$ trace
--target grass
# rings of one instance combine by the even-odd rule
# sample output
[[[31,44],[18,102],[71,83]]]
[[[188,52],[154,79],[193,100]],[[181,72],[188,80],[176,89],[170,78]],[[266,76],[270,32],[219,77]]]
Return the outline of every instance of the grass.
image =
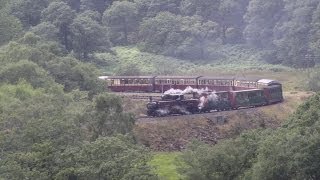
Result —
[[[142,52],[137,47],[116,47],[112,49],[113,53],[97,53],[95,57],[101,61],[105,61],[107,65],[100,68],[108,75],[115,75],[120,70],[131,65],[135,65],[139,70],[141,75],[195,75],[218,76],[252,77],[273,79],[281,81],[284,85],[284,91],[304,90],[305,86],[304,81],[306,78],[308,73],[303,70],[299,70],[280,65],[275,65],[264,63],[262,60],[262,52],[242,46],[224,46],[218,46],[211,49],[212,58],[207,60],[192,61],[186,60],[182,60],[170,57],[159,55],[155,55],[150,53]]]
[[[232,46],[217,46],[212,51],[212,58],[207,60],[195,60],[191,61],[187,60],[183,60],[171,57],[142,52],[137,47],[116,47],[112,49],[113,53],[97,53],[95,58],[105,61],[110,66],[103,67],[106,72],[111,72],[122,65],[134,64],[139,67],[142,74],[150,74],[154,73],[161,74],[192,74],[207,71],[224,71],[233,72],[236,70],[259,70],[282,71],[292,70],[290,68],[279,65],[273,65],[267,64],[260,60],[261,58],[261,52],[239,46],[234,47]]]
[[[183,175],[182,177],[177,171],[177,165],[176,160],[177,156],[181,153],[177,152],[158,152],[160,153],[155,153],[151,162],[149,163],[156,168],[155,169],[155,170],[161,180],[179,180],[183,179]]]

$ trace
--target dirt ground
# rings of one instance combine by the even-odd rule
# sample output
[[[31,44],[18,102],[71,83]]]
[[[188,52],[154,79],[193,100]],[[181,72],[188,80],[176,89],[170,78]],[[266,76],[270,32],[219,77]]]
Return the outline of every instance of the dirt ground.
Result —
[[[176,116],[157,118],[138,118],[134,131],[137,141],[156,151],[178,151],[184,149],[189,142],[195,139],[211,144],[215,144],[222,139],[234,137],[246,130],[261,128],[276,128],[280,126],[283,121],[289,117],[300,104],[314,93],[308,92],[300,92],[285,92],[284,95],[285,101],[281,103],[263,107],[220,112],[215,112],[204,114],[200,114],[185,116]],[[134,113],[139,117],[144,115],[145,105],[146,102],[126,99],[126,106],[132,108],[128,111]]]

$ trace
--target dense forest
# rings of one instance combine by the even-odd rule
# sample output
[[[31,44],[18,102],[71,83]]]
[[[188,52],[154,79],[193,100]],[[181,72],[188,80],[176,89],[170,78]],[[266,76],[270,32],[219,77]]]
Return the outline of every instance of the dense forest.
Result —
[[[311,68],[320,63],[320,4],[318,0],[146,0],[0,0],[0,179],[66,179],[71,180],[94,179],[159,179],[149,163],[152,153],[145,147],[137,143],[132,131],[135,124],[135,117],[124,109],[121,98],[113,96],[106,92],[104,83],[98,80],[98,76],[102,74],[101,68],[110,64],[98,57],[96,53],[107,53],[110,59],[115,57],[114,47],[133,47],[142,52],[153,54],[152,58],[161,56],[188,62],[203,62],[219,58],[212,49],[226,46],[254,50],[262,54],[260,60],[266,63],[283,65],[292,68]],[[213,147],[194,141],[180,158],[184,165],[179,171],[188,179],[319,179],[319,116],[319,94],[301,106],[297,111],[281,128],[274,130],[257,130],[246,133],[237,138],[224,141]],[[309,89],[315,91],[320,90],[320,71],[315,71],[310,74]],[[133,75],[138,72],[140,67],[129,65],[116,67],[113,73]],[[173,74],[163,64],[162,74]]]
[[[11,1],[1,0],[1,35],[0,44],[4,44],[26,32],[30,32],[44,41],[53,43],[59,50],[60,55],[70,54],[82,61],[91,61],[94,53],[110,51],[110,47],[134,45],[143,51],[185,59],[197,60],[214,58],[210,47],[216,45],[242,45],[263,51],[265,55],[264,60],[269,63],[276,64],[282,64],[298,68],[312,67],[319,61],[320,47],[319,27],[320,19],[320,6],[318,0],[299,1],[295,0],[274,0],[270,1],[254,0],[148,0],[123,1],[103,0],[63,0],[59,1],[39,0],[15,0]]]

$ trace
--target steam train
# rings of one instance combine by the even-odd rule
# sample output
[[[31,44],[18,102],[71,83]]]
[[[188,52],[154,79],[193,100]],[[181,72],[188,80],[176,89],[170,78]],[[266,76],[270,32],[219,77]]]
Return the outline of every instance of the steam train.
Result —
[[[115,92],[158,92],[162,93],[167,92],[172,89],[180,89],[180,94],[165,94],[160,101],[150,101],[147,105],[147,114],[150,116],[164,116],[172,114],[186,114],[206,112],[214,110],[219,111],[227,110],[250,107],[263,106],[283,101],[282,86],[280,82],[268,79],[248,78],[220,77],[194,76],[102,76],[98,78],[105,80],[109,89]],[[186,93],[181,90],[189,88],[194,89],[206,89],[206,91],[197,91],[192,93],[194,97],[186,98]]]
[[[261,89],[257,89],[236,91],[205,92],[198,94],[193,93],[193,97],[189,99],[185,98],[184,94],[175,95],[167,94],[169,95],[164,95],[160,101],[150,101],[147,105],[147,115],[155,117],[166,116],[174,114],[184,114],[182,115],[198,113],[209,112],[213,110],[219,111],[223,111],[242,108],[254,107],[263,106],[283,101],[282,92],[278,85]]]

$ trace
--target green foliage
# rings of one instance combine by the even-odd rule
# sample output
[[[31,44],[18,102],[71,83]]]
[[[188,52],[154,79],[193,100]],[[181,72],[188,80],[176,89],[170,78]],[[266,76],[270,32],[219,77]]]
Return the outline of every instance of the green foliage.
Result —
[[[288,1],[285,5],[284,10],[285,16],[287,16],[290,20],[279,21],[277,25],[274,30],[275,37],[274,42],[277,48],[277,58],[284,64],[298,68],[304,68],[313,67],[315,64],[312,51],[309,46],[311,25],[313,12],[316,8],[319,2],[310,0],[312,1],[299,2],[301,1]],[[293,5],[297,3],[297,6]]]
[[[130,138],[123,136],[117,136],[115,137],[108,137],[100,138],[91,143],[86,143],[78,149],[67,149],[65,153],[63,153],[60,160],[64,162],[65,168],[57,174],[58,178],[72,177],[77,177],[81,179],[141,179],[143,180],[156,179],[155,175],[151,173],[151,168],[147,164],[150,158],[146,150],[134,144]]]
[[[110,38],[112,43],[116,45],[129,45],[127,44],[132,41],[129,40],[135,37],[134,36],[133,32],[137,29],[138,21],[137,15],[138,15],[137,9],[135,4],[131,2],[125,1],[115,1],[110,8],[105,11],[103,15],[103,21],[109,30]]]
[[[21,79],[23,79],[30,83],[33,87],[42,87],[44,88],[50,86],[50,84],[54,83],[53,79],[52,79],[47,75],[45,71],[36,64],[32,62],[23,60],[16,63],[12,63],[8,64],[0,69],[0,81],[3,82],[7,83],[14,84],[18,83]]]
[[[167,12],[165,12],[157,15],[156,17],[148,19],[142,22],[139,33],[142,38],[141,40],[142,44],[141,45],[142,49],[148,52],[157,53],[168,55],[175,56],[175,51],[174,53],[175,48],[183,41],[183,36],[179,33],[180,29],[179,22],[181,21],[181,17]]]
[[[48,1],[46,0],[14,0],[10,2],[10,11],[12,15],[16,16],[20,20],[24,27],[27,27],[34,26],[40,23],[41,17],[41,13],[44,8],[48,5]]]
[[[217,74],[222,73],[231,73],[236,75],[242,72],[255,70],[264,71],[280,72],[293,71],[293,69],[280,65],[273,65],[267,64],[259,59],[264,58],[264,53],[260,53],[259,51],[242,46],[226,45],[221,46],[219,45],[208,48],[207,52],[211,58],[198,62],[186,61],[166,56],[143,52],[136,48],[132,47],[118,47],[110,49],[115,53],[96,53],[95,56],[99,66],[107,75],[121,74],[136,75],[134,74],[148,75],[152,74],[169,75],[175,74],[178,75],[190,74],[189,75],[199,74],[199,72],[208,73],[216,72]],[[137,66],[138,70],[133,72]],[[169,63],[170,68],[167,67]]]
[[[40,70],[42,68],[55,79],[55,81],[63,85],[65,90],[68,92],[74,89],[78,89],[86,91],[89,91],[90,95],[91,96],[104,90],[103,83],[97,79],[99,72],[93,65],[82,63],[73,58],[67,57],[62,57],[58,56],[60,52],[54,43],[52,46],[43,43],[40,37],[36,36],[32,33],[28,33],[18,41],[21,43],[13,42],[9,43],[0,54],[1,63],[4,66],[8,65],[8,67],[3,67],[3,80],[13,83],[17,82],[20,78],[24,78],[37,87],[53,83],[49,78],[45,76],[46,72]],[[16,62],[22,61],[22,63],[15,64],[9,63],[11,62],[18,63]],[[28,63],[24,60],[30,61]],[[36,66],[42,67],[40,69]],[[35,63],[30,63],[31,61]]]
[[[20,21],[18,19],[11,15],[9,15],[1,10],[1,8],[0,7],[1,12],[0,13],[0,46],[8,42],[19,35],[20,32],[21,34],[22,28]]]
[[[88,101],[87,95],[75,91],[69,95],[65,94],[60,86],[52,86],[47,89],[39,88],[35,89],[30,84],[25,81],[21,81],[15,85],[9,85],[5,84],[0,86],[0,156],[1,160],[0,165],[0,179],[100,179],[157,179],[148,163],[151,158],[148,151],[135,143],[131,136],[122,136],[124,135],[110,136],[119,133],[127,134],[131,132],[134,121],[132,117],[122,112],[122,108],[119,98],[109,95],[101,95],[96,97],[94,102]],[[90,136],[92,133],[92,128],[99,128],[103,134],[100,134],[98,138],[90,142]],[[100,122],[106,122],[102,125]]]
[[[178,156],[181,154],[177,152],[158,152],[156,153],[155,153],[151,161],[150,162],[151,165],[155,167],[155,173],[160,177],[158,178],[169,180],[178,180],[183,179],[183,175],[181,175],[177,172],[177,168],[180,166],[184,166],[178,161]]]
[[[86,111],[83,118],[88,121],[88,125],[90,130],[92,134],[92,139],[96,139],[99,137],[103,137],[121,133],[122,134],[126,134],[132,131],[135,121],[133,115],[124,112],[122,107],[120,98],[113,95],[107,94],[101,94],[94,98],[94,102]]]
[[[71,44],[71,37],[70,26],[75,16],[75,11],[72,10],[69,5],[63,2],[51,2],[48,7],[42,11],[42,17],[44,21],[47,21],[55,25],[59,30],[59,37],[61,42],[65,47],[65,49],[69,51],[72,49]]]
[[[218,46],[231,45],[236,47],[248,45],[264,54],[263,58],[256,57],[256,60],[261,60],[273,64],[281,64],[296,68],[306,68],[315,66],[319,61],[320,50],[319,45],[319,2],[315,0],[308,0],[303,2],[296,0],[266,1],[258,0],[144,0],[126,1],[104,0],[60,0],[56,1],[22,0],[16,0],[12,1],[2,0],[0,6],[3,10],[0,16],[0,28],[0,45],[6,43],[21,33],[21,26],[17,18],[21,21],[25,31],[31,31],[46,40],[54,41],[58,45],[62,44],[64,53],[73,53],[79,60],[94,61],[94,52],[110,52],[111,47],[122,45],[133,45],[146,52],[200,62],[206,60],[217,58],[216,54],[212,54],[211,50]]]
[[[284,4],[282,0],[265,1],[261,0],[251,0],[249,4],[247,13],[245,15],[245,19],[248,24],[244,31],[245,37],[248,43],[256,47],[271,47],[272,41],[273,29],[278,21],[281,17],[281,11],[283,8]]]
[[[320,75],[319,68],[317,68],[315,69],[309,73],[308,79],[307,82],[307,88],[312,91],[316,92],[320,91]]]
[[[320,167],[319,158],[319,148],[320,102],[320,96],[318,93],[298,108],[294,115],[285,122],[281,128],[274,130],[263,130],[246,133],[235,139],[223,141],[212,147],[198,143],[194,143],[185,151],[181,157],[184,165],[179,171],[186,175],[188,179],[200,178],[201,179],[318,179],[320,174],[317,169]]]
[[[256,131],[241,135],[238,139],[232,140],[228,140],[217,144],[213,148],[207,145],[197,142],[193,142],[188,148],[180,157],[184,165],[179,169],[180,173],[185,175],[187,179],[195,179],[195,178],[203,180],[210,179],[237,179],[243,176],[243,173],[247,170],[251,168],[254,159],[255,159],[259,141],[262,136],[260,136],[261,132]]]
[[[96,19],[100,19],[100,15],[90,11],[87,11],[83,13],[78,15],[74,20],[73,24],[71,26],[71,30],[73,34],[73,47],[74,51],[79,59],[88,59],[88,55],[100,49],[102,51],[104,46],[105,47],[104,49],[108,49],[109,44],[105,33],[107,30],[96,21]]]
[[[58,41],[59,34],[59,30],[52,24],[48,22],[43,22],[39,24],[38,25],[33,27],[31,31],[36,35],[40,36],[40,37],[50,41]]]

